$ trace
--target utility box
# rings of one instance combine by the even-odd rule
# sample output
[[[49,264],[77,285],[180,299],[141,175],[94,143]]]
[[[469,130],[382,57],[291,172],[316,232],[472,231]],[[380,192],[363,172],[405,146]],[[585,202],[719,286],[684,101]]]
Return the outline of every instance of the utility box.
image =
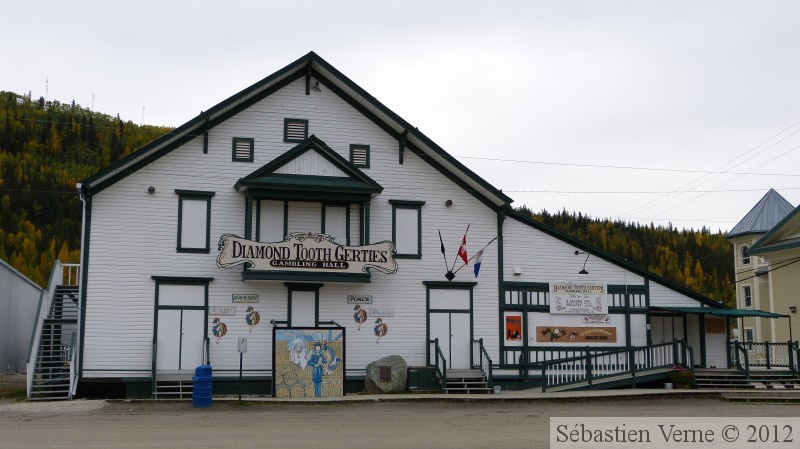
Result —
[[[408,366],[408,389],[413,392],[441,391],[442,387],[437,378],[436,366]]]

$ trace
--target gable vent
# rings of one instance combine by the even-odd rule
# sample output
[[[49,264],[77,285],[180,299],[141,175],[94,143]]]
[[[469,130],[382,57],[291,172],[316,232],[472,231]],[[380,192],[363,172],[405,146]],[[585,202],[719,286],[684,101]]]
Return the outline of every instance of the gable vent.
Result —
[[[367,145],[350,145],[350,162],[357,167],[368,168],[370,163],[369,154],[370,147]]]
[[[238,138],[234,137],[233,140],[233,150],[232,161],[253,162],[254,139],[250,138]]]
[[[308,120],[298,119],[284,119],[284,142],[302,142],[308,137]]]

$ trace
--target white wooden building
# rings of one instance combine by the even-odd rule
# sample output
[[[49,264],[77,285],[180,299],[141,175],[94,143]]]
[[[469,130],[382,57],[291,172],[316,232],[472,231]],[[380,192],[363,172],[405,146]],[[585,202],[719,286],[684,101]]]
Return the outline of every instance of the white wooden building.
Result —
[[[534,387],[542,381],[542,361],[606,351],[650,347],[650,354],[665,353],[664,366],[692,357],[695,366],[727,366],[726,327],[707,314],[691,314],[691,308],[725,308],[715,302],[513,211],[510,198],[471,171],[315,53],[307,54],[79,184],[84,206],[80,327],[76,372],[84,388],[110,383],[125,386],[127,395],[151,394],[161,379],[189,379],[198,364],[212,364],[215,391],[230,391],[239,375],[238,338],[248,339],[242,372],[250,391],[269,392],[273,376],[273,327],[346,327],[346,378],[353,388],[363,381],[366,364],[387,355],[398,354],[413,366],[445,366],[449,371],[478,368],[497,382],[527,382]],[[597,298],[599,309],[583,310],[574,304],[551,314],[551,291],[577,289],[587,298]],[[311,240],[335,252],[333,258],[323,249],[287,256],[275,246],[255,244],[282,242],[288,250],[312,249]],[[385,260],[364,248],[382,243],[396,251]],[[242,258],[226,266],[220,251],[223,246]],[[466,267],[457,254],[468,225]],[[368,321],[358,324],[356,305],[368,313]],[[485,247],[476,277],[473,256]],[[358,261],[373,267],[367,271],[354,269]],[[269,262],[264,268],[253,263],[254,258]]]
[[[43,289],[4,261],[0,259],[0,373],[17,373],[26,372],[26,363],[28,359],[29,347],[38,304]]]

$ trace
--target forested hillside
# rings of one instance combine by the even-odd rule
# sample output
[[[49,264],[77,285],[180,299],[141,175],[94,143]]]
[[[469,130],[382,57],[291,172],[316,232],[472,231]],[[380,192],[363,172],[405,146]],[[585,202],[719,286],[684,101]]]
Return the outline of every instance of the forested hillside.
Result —
[[[135,124],[112,116],[92,111],[74,103],[47,102],[42,98],[33,101],[30,96],[0,91],[0,234],[0,257],[39,284],[45,285],[55,257],[67,262],[79,262],[82,205],[74,186],[105,166],[167,132],[170,128]],[[523,206],[520,210],[545,223],[717,300],[731,304],[734,296],[732,248],[722,234],[712,234],[707,230],[684,230],[594,219],[578,214],[541,212],[533,213]]]
[[[563,209],[560,213],[551,214],[545,210],[535,213],[523,205],[518,210],[541,222],[553,227],[662,276],[730,306],[735,306],[734,267],[733,248],[722,233],[711,233],[705,228],[698,230],[679,230],[675,228],[617,221],[593,219],[580,213],[569,213]]]
[[[82,207],[75,185],[105,166],[170,130],[164,127],[142,126],[108,115],[92,111],[74,103],[45,102],[44,97],[33,101],[30,96],[0,90],[0,257],[38,284],[45,285],[55,257],[67,262],[78,262],[81,226]]]

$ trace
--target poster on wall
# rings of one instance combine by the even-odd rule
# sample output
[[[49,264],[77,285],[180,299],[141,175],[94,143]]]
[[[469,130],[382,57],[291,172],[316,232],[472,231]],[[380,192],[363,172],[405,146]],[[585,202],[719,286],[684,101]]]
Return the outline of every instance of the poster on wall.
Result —
[[[609,315],[584,315],[582,320],[584,324],[610,324],[610,319]]]
[[[608,309],[607,288],[606,284],[594,283],[556,282],[550,284],[550,314],[557,314],[603,315],[608,315]]]
[[[345,352],[345,328],[273,328],[273,396],[278,398],[301,397],[336,397],[344,395]]]
[[[505,315],[505,338],[506,342],[522,342],[522,315]]]
[[[536,326],[536,342],[545,343],[616,343],[617,339],[617,327],[584,327],[552,326]]]

